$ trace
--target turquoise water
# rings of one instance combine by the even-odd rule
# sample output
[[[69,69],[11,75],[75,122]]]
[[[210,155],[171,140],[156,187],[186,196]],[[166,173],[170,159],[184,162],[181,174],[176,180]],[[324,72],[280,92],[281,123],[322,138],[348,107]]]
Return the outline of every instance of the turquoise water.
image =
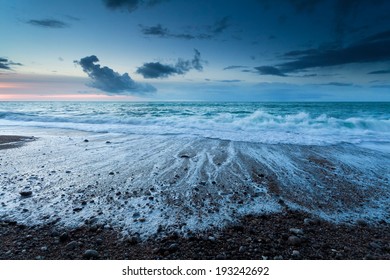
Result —
[[[1,102],[0,107],[0,126],[12,126],[68,129],[100,133],[110,133],[152,135],[181,135],[238,141],[242,141],[273,144],[283,143],[287,144],[322,145],[345,143],[378,145],[387,145],[390,141],[390,103],[204,103],[200,102],[194,103],[169,103],[89,102]]]

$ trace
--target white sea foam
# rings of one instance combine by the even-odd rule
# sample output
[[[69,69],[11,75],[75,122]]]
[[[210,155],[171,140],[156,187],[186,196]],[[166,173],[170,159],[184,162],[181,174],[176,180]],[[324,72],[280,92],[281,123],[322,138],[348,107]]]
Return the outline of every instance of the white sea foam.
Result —
[[[370,143],[370,148],[375,148],[374,143],[378,143],[382,146],[390,144],[390,106],[386,103],[380,111],[373,104],[331,104],[327,105],[289,104],[229,104],[220,105],[203,103],[190,104],[174,103],[151,104],[101,103],[94,104],[86,103],[66,103],[62,105],[57,104],[33,103],[31,106],[16,104],[14,111],[2,110],[0,104],[0,126],[15,126],[72,129],[89,132],[104,133],[117,133],[139,135],[175,135],[196,136],[226,140],[273,144],[280,144],[325,145],[343,143],[363,144]]]

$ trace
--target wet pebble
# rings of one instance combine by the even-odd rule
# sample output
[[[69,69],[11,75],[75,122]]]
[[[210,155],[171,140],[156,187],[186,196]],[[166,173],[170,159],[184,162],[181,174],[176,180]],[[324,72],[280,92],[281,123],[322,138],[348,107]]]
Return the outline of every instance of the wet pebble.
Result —
[[[25,191],[20,191],[20,193],[19,194],[23,197],[30,197],[32,195],[32,191],[28,190],[23,190]]]
[[[287,239],[288,244],[292,245],[296,246],[294,245],[299,245],[301,243],[301,239],[298,237],[294,235],[290,236],[289,235],[288,241]]]
[[[91,249],[89,249],[85,251],[83,255],[83,258],[88,259],[95,259],[99,257],[99,253],[95,250]]]

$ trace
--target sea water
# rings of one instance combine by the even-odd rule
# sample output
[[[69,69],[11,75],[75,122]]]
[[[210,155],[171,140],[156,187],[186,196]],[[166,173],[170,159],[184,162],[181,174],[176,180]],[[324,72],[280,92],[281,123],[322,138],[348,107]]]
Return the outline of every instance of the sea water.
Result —
[[[227,225],[245,215],[281,212],[287,208],[300,210],[330,221],[352,223],[364,218],[369,223],[390,222],[390,103],[256,103],[154,102],[146,103],[112,102],[2,102],[0,106],[0,134],[35,136],[35,140],[15,149],[0,149],[0,220],[13,220],[27,225],[48,223],[68,227],[99,224],[114,228],[126,234],[136,234],[146,238],[156,234],[172,231],[183,233]],[[26,190],[33,192],[30,197],[21,197],[20,192]]]
[[[0,106],[0,126],[11,126],[68,129],[99,133],[114,133],[140,135],[176,135],[195,136],[225,140],[253,142],[271,144],[282,144],[325,145],[342,143],[363,144],[368,144],[372,147],[388,148],[390,141],[390,103],[248,103],[166,102],[134,103],[124,102],[120,103],[98,102],[2,102]]]

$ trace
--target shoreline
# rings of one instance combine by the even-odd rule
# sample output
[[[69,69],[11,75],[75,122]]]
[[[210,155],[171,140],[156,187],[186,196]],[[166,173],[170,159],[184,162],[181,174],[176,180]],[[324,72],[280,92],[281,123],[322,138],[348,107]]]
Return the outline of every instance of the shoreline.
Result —
[[[261,196],[270,203],[277,203],[280,211],[263,214],[241,214],[235,223],[230,222],[220,229],[215,229],[215,225],[207,228],[192,220],[193,228],[187,228],[189,214],[182,217],[169,226],[161,216],[147,216],[147,209],[157,209],[156,201],[164,198],[171,199],[170,195],[176,193],[168,187],[186,188],[183,184],[192,164],[199,167],[200,151],[206,147],[214,149],[215,169],[224,168],[229,171],[231,153],[236,148],[240,152],[245,151],[243,144],[212,140],[199,141],[177,150],[174,146],[164,146],[178,154],[168,163],[176,166],[174,170],[183,170],[174,176],[163,168],[159,171],[152,165],[149,170],[154,170],[154,178],[161,178],[170,182],[166,190],[162,184],[160,193],[151,189],[136,194],[136,203],[145,202],[145,207],[134,208],[137,212],[118,206],[128,216],[132,217],[128,226],[129,230],[125,236],[122,228],[113,225],[108,217],[116,214],[109,212],[106,219],[98,219],[105,213],[102,209],[97,215],[91,211],[98,202],[99,195],[105,195],[105,192],[93,194],[93,202],[77,198],[66,219],[78,222],[73,226],[66,226],[61,219],[56,218],[56,208],[51,209],[50,215],[40,216],[37,204],[47,198],[46,189],[52,194],[52,186],[68,177],[74,190],[81,171],[70,168],[67,157],[58,157],[59,162],[67,164],[61,167],[54,161],[50,169],[43,166],[23,165],[24,171],[16,170],[13,174],[3,173],[3,178],[11,178],[3,191],[7,191],[15,197],[1,205],[9,208],[8,203],[17,203],[13,206],[32,221],[37,221],[37,225],[29,226],[7,215],[0,219],[0,259],[6,260],[35,259],[63,260],[84,259],[205,259],[302,259],[306,260],[327,259],[390,259],[390,223],[380,219],[374,224],[363,216],[353,223],[335,223],[320,218],[312,212],[293,210],[288,200],[297,201],[310,208],[315,203],[321,203],[318,208],[330,207],[329,202],[316,200],[316,196],[306,201],[297,196],[297,190],[280,186],[273,169],[246,157],[239,153],[235,158],[249,168],[252,181],[265,189],[256,196],[248,196],[257,199]],[[37,138],[18,136],[0,136],[1,145],[9,148],[20,147],[3,160],[6,167],[16,155],[28,162],[38,154],[42,161],[56,158],[53,153],[61,149],[66,153],[71,146],[90,157],[97,148],[118,155],[115,145],[127,154],[129,150],[123,143],[139,142],[136,138],[125,141],[121,138],[109,139],[90,136],[87,142],[84,137],[56,137],[58,145],[47,146],[44,138],[34,143],[35,148],[21,147],[25,142]],[[344,163],[332,161],[330,156],[324,157],[325,151],[309,147],[293,149],[287,145],[281,153],[295,158],[296,153],[307,156],[307,160],[296,158],[297,162],[302,163],[303,169],[317,175],[316,183],[322,181],[332,188],[333,194],[332,198],[353,206],[362,199],[346,192],[345,182],[351,187],[355,187],[352,182],[335,171],[350,167]],[[93,188],[80,188],[83,194],[86,190],[93,191],[98,187],[103,191],[108,184],[117,184],[118,188],[123,188],[123,178],[137,179],[130,170],[127,175],[123,169],[108,172],[104,165],[105,175],[92,174],[88,160],[85,165],[93,181],[98,177],[102,181]],[[210,197],[210,188],[220,186],[222,180],[226,180],[222,187],[232,191],[241,189],[222,176],[230,175],[222,172],[218,175],[219,180],[208,185],[206,179],[196,178],[195,202],[202,206],[202,197]],[[237,212],[254,200],[244,200],[249,194],[234,192],[231,201],[212,208],[199,209],[199,215],[228,215],[220,208],[227,205],[237,207]],[[114,202],[127,202],[133,196],[125,190],[100,203],[100,207],[109,207]],[[15,193],[16,187],[10,182],[23,182],[19,185],[32,190],[32,197],[20,198],[21,193]],[[259,150],[275,155],[276,149],[272,147],[249,145],[253,152]],[[172,209],[163,209],[167,215],[180,210],[180,203],[174,200],[165,206],[174,205]],[[138,179],[142,181],[147,172],[140,165]],[[147,227],[152,234],[141,237]],[[229,150],[228,154],[221,153],[218,148]],[[350,154],[341,147],[338,151]],[[197,195],[204,190],[205,196]],[[145,151],[141,149],[139,153],[143,156]],[[300,195],[307,194],[303,188]],[[154,143],[161,143],[160,139],[156,139]],[[120,157],[114,161],[128,159]],[[60,197],[57,192],[52,197]],[[276,155],[273,162],[277,165]],[[158,152],[154,158],[160,158]],[[368,151],[366,156],[373,156]],[[252,192],[248,187],[245,191]],[[291,179],[286,173],[286,178]]]
[[[200,259],[205,260],[222,259],[248,259],[289,260],[390,260],[390,224],[371,226],[362,221],[354,225],[336,224],[313,218],[304,213],[288,210],[282,213],[256,216],[249,215],[242,218],[240,222],[217,231],[204,231],[195,233],[185,238],[173,233],[164,237],[151,238],[142,242],[137,236],[122,237],[120,233],[112,229],[93,225],[89,225],[71,230],[67,230],[50,225],[31,227],[19,225],[14,222],[0,222],[0,259],[7,260],[33,260],[37,259],[58,260],[95,259],[107,260],[168,259]]]

